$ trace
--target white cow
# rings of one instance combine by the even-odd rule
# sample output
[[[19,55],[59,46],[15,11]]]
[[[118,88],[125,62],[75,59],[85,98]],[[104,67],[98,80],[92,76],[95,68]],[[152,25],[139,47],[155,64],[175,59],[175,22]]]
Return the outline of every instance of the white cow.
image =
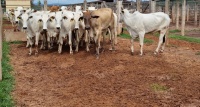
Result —
[[[72,30],[73,30],[75,26],[74,21],[74,17],[73,12],[69,11],[61,11],[63,12],[55,12],[57,13],[56,17],[57,23],[56,27],[59,29],[60,28],[59,40],[58,41],[59,46],[58,49],[58,53],[61,53],[62,51],[62,46],[65,38],[66,39],[68,35],[68,43],[70,47],[70,54],[73,54],[72,45]],[[60,17],[59,14],[61,13],[61,18],[58,17]]]
[[[21,13],[23,11],[23,7],[21,6],[20,6],[16,8],[14,12],[15,18],[16,29],[17,28],[16,30],[21,30],[22,26],[22,23],[20,23],[18,17]]]
[[[83,13],[81,11],[78,11],[74,12],[74,17],[75,25],[76,39],[76,50],[74,51],[78,52],[79,44],[80,40],[83,36],[85,31],[85,26],[83,18]]]
[[[35,37],[35,54],[38,54],[38,45],[40,34],[41,33],[43,29],[42,15],[41,13],[43,12],[35,12],[37,13],[32,13],[29,15],[26,13],[22,14],[20,19],[22,20],[23,24],[23,29],[25,29],[27,34],[27,38],[29,42],[30,46],[29,56],[30,55],[32,54],[32,46],[34,43],[33,44],[34,40]]]
[[[137,11],[131,14],[127,9],[123,9],[122,8],[121,17],[127,28],[132,38],[131,41],[131,52],[133,55],[134,49],[133,43],[135,38],[139,35],[140,47],[140,55],[143,55],[143,44],[145,32],[146,33],[154,31],[160,31],[160,34],[158,46],[154,53],[157,54],[162,43],[163,43],[163,45],[161,51],[164,51],[165,41],[165,35],[168,29],[170,23],[170,19],[168,15],[162,12],[159,12],[147,14],[143,14]]]
[[[57,28],[56,27],[56,22],[55,15],[56,17],[56,12],[47,12],[43,13],[42,19],[43,21],[43,30],[46,31],[47,31],[47,35],[48,49],[51,49],[53,45],[54,40],[57,40],[57,37],[58,33],[59,33]]]

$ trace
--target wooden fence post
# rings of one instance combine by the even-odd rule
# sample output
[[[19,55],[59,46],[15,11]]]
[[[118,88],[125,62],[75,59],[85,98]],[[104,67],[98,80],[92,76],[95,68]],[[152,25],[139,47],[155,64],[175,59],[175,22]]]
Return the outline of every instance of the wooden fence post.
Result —
[[[179,11],[180,13],[179,8],[180,8],[179,5],[179,0],[176,0],[176,29],[179,29]]]
[[[47,11],[47,0],[44,0],[44,11]]]
[[[190,8],[188,3],[187,6],[187,17],[186,21],[189,21],[189,17],[190,15],[189,10]]]
[[[194,7],[195,9],[194,15],[195,13],[194,17],[195,15],[194,20],[194,25],[197,26],[197,22],[198,10],[197,4],[196,2]]]
[[[122,29],[122,23],[120,23],[120,16],[121,18],[120,14],[122,5],[122,1],[117,1],[117,13],[116,11],[118,19],[117,22],[117,34],[120,34]]]
[[[84,0],[84,4],[82,5],[84,5],[83,8],[85,12],[87,8],[87,2],[88,1]]]
[[[3,46],[2,40],[3,38],[2,35],[3,37],[2,33],[2,29],[3,23],[2,25],[3,21],[3,15],[1,3],[0,4],[0,82],[2,79],[2,53],[3,49],[2,46],[3,48],[2,44]]]
[[[186,14],[185,16],[186,10],[185,6],[186,8],[186,0],[183,0],[182,5],[182,17],[181,30],[181,35],[184,36],[185,34],[185,18]]]
[[[157,12],[156,11],[156,1],[155,0],[151,0],[150,3],[150,7],[151,11],[150,9],[151,13]]]
[[[173,2],[172,11],[172,21],[174,24],[175,21],[176,16],[175,18],[175,12],[176,8],[174,3]]]
[[[171,0],[165,0],[165,13],[169,15],[169,1]]]
[[[137,4],[137,11],[141,12],[141,6],[140,3],[141,5],[141,0],[136,0]]]
[[[108,6],[107,6],[105,1],[103,1],[103,4],[105,8],[108,8]]]

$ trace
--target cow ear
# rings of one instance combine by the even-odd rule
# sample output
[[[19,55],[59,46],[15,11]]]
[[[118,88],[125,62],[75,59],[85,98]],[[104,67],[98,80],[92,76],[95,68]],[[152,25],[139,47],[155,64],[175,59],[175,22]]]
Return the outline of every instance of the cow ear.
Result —
[[[90,16],[93,18],[99,18],[99,16]]]

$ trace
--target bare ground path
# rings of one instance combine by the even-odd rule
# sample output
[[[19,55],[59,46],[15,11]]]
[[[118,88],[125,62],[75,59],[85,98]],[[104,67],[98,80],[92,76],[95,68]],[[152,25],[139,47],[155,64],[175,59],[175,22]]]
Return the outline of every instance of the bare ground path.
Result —
[[[165,52],[154,57],[153,52],[157,45],[157,38],[153,36],[145,36],[156,41],[151,45],[144,45],[144,51],[145,55],[141,57],[139,55],[139,45],[136,41],[135,48],[135,56],[130,56],[130,40],[124,39],[118,39],[119,43],[115,52],[109,52],[107,43],[105,52],[100,55],[100,59],[96,61],[94,54],[94,49],[88,53],[82,48],[79,52],[72,55],[69,54],[69,48],[65,47],[62,55],[58,54],[56,49],[50,52],[48,51],[40,51],[39,56],[28,56],[28,49],[25,47],[26,43],[20,44],[12,44],[10,56],[11,58],[11,63],[14,68],[14,74],[16,81],[15,89],[13,92],[13,96],[17,107],[131,107],[135,106],[140,107],[148,107],[153,106],[161,107],[168,106],[172,107],[177,106],[187,107],[192,106],[200,106],[200,55],[195,55],[200,49],[200,45],[169,39],[169,46],[167,46]]]

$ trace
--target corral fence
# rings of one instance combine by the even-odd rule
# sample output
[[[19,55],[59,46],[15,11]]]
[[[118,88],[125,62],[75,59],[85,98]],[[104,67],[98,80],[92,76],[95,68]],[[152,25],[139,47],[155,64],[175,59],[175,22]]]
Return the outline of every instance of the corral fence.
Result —
[[[108,7],[113,9],[114,12],[118,14],[120,6],[117,5],[120,4],[125,8],[129,9],[132,12],[136,11],[136,10],[141,12],[144,13],[159,12],[163,12],[168,13],[171,19],[171,22],[175,24],[176,28],[176,29],[180,29],[182,33],[181,33],[184,37],[185,33],[185,24],[190,24],[194,25],[194,28],[196,28],[200,27],[200,0],[140,0],[126,1],[122,1],[116,0],[116,2],[108,2],[102,1],[88,2],[87,4],[86,0],[83,3],[67,5],[73,7],[77,5],[82,6],[83,6],[85,10],[87,7],[91,7],[92,6],[98,8]],[[120,2],[122,3],[117,3]]]

